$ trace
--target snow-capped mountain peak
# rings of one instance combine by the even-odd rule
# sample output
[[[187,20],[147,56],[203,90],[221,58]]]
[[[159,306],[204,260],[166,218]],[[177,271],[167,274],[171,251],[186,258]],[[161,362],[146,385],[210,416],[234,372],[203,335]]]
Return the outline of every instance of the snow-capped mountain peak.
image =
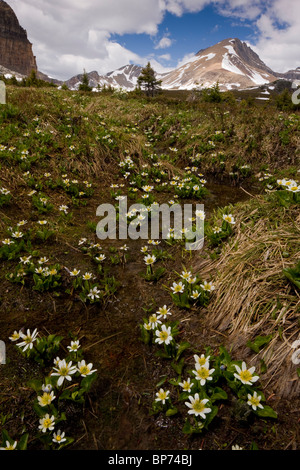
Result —
[[[236,88],[244,88],[249,86],[258,85],[275,81],[276,77],[270,68],[269,68],[262,62],[257,54],[245,43],[236,38],[234,39],[230,38],[222,41],[204,50],[199,51],[196,55],[185,64],[162,77],[162,84],[163,88],[181,89],[192,89],[198,87],[210,87],[218,82],[221,90]]]
[[[208,88],[218,83],[221,90],[242,89],[269,84],[281,78],[289,80],[300,79],[300,68],[288,72],[284,74],[273,72],[248,45],[237,38],[229,38],[198,52],[184,64],[169,72],[162,74],[157,74],[157,78],[162,81],[162,89],[185,90],[191,90],[197,88]],[[130,64],[122,67],[105,75],[99,75],[96,71],[88,73],[89,83],[95,90],[103,87],[122,88],[130,91],[135,89],[138,77],[142,70],[141,66]],[[77,89],[82,79],[82,75],[78,75],[65,82],[72,89]]]

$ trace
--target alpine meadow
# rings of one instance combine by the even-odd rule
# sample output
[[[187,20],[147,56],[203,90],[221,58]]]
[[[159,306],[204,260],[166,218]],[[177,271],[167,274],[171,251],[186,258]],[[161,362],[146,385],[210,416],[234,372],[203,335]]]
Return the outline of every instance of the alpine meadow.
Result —
[[[300,367],[300,140],[299,67],[284,74],[273,72],[246,43],[234,37],[200,50],[193,58],[169,71],[157,71],[154,59],[101,73],[85,70],[68,80],[54,79],[39,70],[28,39],[9,3],[0,0],[0,296],[0,446],[2,450],[86,450],[113,451],[109,463],[142,465],[142,457],[121,453],[125,451],[159,451],[193,453],[200,450],[221,451],[240,450],[299,451]],[[183,458],[170,464],[188,464]]]

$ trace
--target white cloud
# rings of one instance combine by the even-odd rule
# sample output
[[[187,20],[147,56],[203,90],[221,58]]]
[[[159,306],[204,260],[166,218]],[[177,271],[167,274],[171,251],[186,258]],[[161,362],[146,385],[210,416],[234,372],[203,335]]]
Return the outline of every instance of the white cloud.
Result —
[[[157,57],[161,60],[168,61],[172,60],[171,59],[171,55],[169,54],[163,54]]]
[[[112,34],[143,33],[154,36],[158,31],[158,26],[162,21],[165,10],[163,0],[99,0],[6,0],[15,12],[22,26],[27,30],[28,38],[33,44],[33,51],[37,59],[38,68],[51,76],[65,80],[78,73],[82,73],[83,67],[87,70],[96,70],[100,73],[105,73],[132,62],[141,63],[145,60],[131,51],[111,40]]]
[[[33,49],[40,70],[54,77],[65,80],[85,69],[89,71],[96,70],[100,73],[106,73],[129,63],[145,64],[149,57],[141,57],[111,39],[114,34],[147,34],[153,39],[158,35],[159,27],[167,12],[179,17],[186,12],[199,12],[208,5],[212,5],[224,16],[251,22],[256,30],[256,41],[252,40],[251,46],[270,67],[277,71],[282,71],[299,66],[300,20],[300,0],[225,0],[52,0],[6,0],[14,10],[21,24],[27,31],[29,39],[33,44]],[[176,38],[170,39],[169,34],[165,34],[153,48],[159,49],[169,47]],[[162,65],[156,61],[157,70],[167,71]],[[183,63],[194,54],[187,54],[179,63]]]
[[[156,44],[155,49],[163,49],[167,48],[171,46],[173,42],[169,37],[165,36]]]
[[[275,0],[272,5],[272,8],[269,8],[266,13],[260,16],[256,23],[259,33],[258,40],[252,47],[269,66],[274,70],[278,72],[284,72],[290,69],[295,68],[300,66],[299,46],[300,42],[300,2],[292,0]]]

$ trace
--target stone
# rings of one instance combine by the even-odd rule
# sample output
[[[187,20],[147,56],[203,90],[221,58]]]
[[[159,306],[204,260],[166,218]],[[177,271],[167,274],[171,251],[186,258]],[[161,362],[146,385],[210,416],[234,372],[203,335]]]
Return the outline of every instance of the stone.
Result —
[[[19,22],[16,15],[12,9],[4,0],[0,0],[0,65],[12,71],[17,72],[28,77],[32,70],[37,71],[36,59],[32,50],[32,45],[28,39],[26,30],[20,26]]]

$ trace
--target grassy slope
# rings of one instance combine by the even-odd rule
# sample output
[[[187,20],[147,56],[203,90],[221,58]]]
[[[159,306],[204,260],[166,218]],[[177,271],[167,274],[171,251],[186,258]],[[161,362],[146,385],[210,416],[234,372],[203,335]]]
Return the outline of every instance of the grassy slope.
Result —
[[[45,292],[34,291],[30,278],[24,285],[11,283],[6,277],[18,264],[18,257],[10,261],[1,259],[1,312],[0,324],[1,338],[7,338],[15,329],[26,328],[54,329],[55,333],[84,335],[87,350],[98,341],[100,327],[104,338],[117,332],[123,316],[112,319],[109,302],[113,297],[108,295],[103,305],[89,304],[63,293],[71,285],[67,270],[78,268],[82,272],[92,271],[97,274],[97,267],[78,245],[80,238],[85,237],[95,242],[96,209],[99,204],[114,201],[110,194],[113,182],[130,186],[120,173],[119,162],[129,155],[134,159],[136,173],[141,173],[146,165],[153,169],[153,154],[158,155],[167,179],[188,174],[185,168],[195,166],[207,178],[237,186],[242,183],[249,191],[265,193],[266,183],[276,188],[276,180],[280,177],[299,178],[299,115],[279,112],[267,105],[188,103],[170,98],[167,103],[161,98],[153,100],[106,94],[89,95],[53,90],[18,89],[11,87],[8,91],[8,106],[1,108],[1,143],[5,148],[0,151],[0,187],[10,190],[11,200],[2,206],[0,227],[2,239],[8,236],[7,229],[26,219],[25,231],[30,242],[25,251],[37,260],[39,256],[46,256],[52,264],[60,264],[62,286]],[[192,259],[177,246],[170,248],[174,261],[163,261],[168,273],[162,282],[168,284],[182,265],[188,264],[206,278],[213,277],[217,288],[207,309],[193,309],[185,331],[186,338],[195,340],[198,348],[205,347],[202,322],[210,332],[218,331],[218,337],[210,340],[215,348],[224,337],[237,356],[243,354],[257,366],[267,365],[263,383],[278,396],[297,395],[299,389],[295,365],[290,362],[291,343],[297,336],[299,317],[299,292],[282,274],[283,268],[294,266],[299,256],[299,205],[278,198],[276,192],[268,197],[260,196],[230,208],[237,221],[229,240],[215,247],[210,247],[208,237],[204,252],[194,255]],[[98,357],[111,353],[110,360],[118,362],[120,351],[127,358],[139,353],[132,331],[138,336],[138,323],[142,317],[141,309],[154,298],[163,304],[171,301],[159,286],[145,286],[138,275],[144,268],[139,248],[133,244],[127,273],[120,264],[108,263],[109,275],[114,275],[132,293],[134,288],[137,295],[129,297],[121,290],[120,298],[126,309],[134,312],[123,325],[125,339],[114,348],[98,346],[89,353],[89,360],[100,365],[109,384],[109,363]],[[256,356],[246,346],[246,342],[269,334],[273,335],[271,342]],[[10,392],[11,378],[17,379],[16,371],[23,367],[9,345],[9,353],[13,358],[8,377],[3,379],[5,391]],[[52,206],[47,213],[28,195],[32,189],[47,196]],[[46,219],[53,234],[45,243],[40,240],[37,232],[40,219]],[[16,402],[5,402],[2,415],[12,410],[11,429],[16,432]],[[159,201],[166,201],[175,195],[169,190],[155,193]],[[157,373],[148,356],[153,383],[147,392],[152,393]],[[19,398],[27,413],[30,396]],[[72,194],[62,181],[65,174],[71,182]],[[132,396],[142,394],[142,384],[137,384]],[[58,208],[67,204],[69,216],[65,216]],[[105,247],[107,258],[114,253],[107,243]],[[29,366],[24,373],[27,380],[33,371]],[[182,309],[175,309],[177,317],[182,321]],[[35,418],[30,414],[29,425],[34,427]],[[113,444],[103,437],[106,449]],[[122,373],[116,377],[123,388]],[[212,215],[218,224],[220,212]],[[141,179],[153,184],[154,177]],[[199,329],[199,336],[195,335],[192,325]],[[78,196],[78,185],[85,195]],[[90,320],[94,326],[94,332],[90,331]],[[273,445],[266,441],[267,449]]]

